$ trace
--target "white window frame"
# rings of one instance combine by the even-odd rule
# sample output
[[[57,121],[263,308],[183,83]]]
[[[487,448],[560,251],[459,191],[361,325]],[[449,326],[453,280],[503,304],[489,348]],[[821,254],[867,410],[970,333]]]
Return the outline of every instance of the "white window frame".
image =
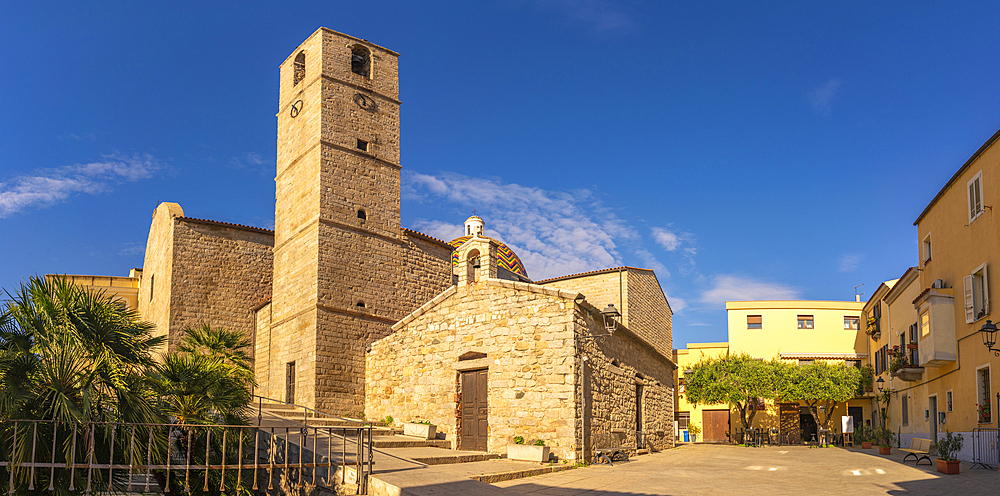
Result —
[[[988,316],[990,312],[989,305],[989,286],[987,264],[983,263],[970,274],[963,278],[965,309],[965,317],[966,323],[972,323]],[[981,280],[981,284],[976,283]]]
[[[953,394],[953,389],[948,389],[945,396],[946,400],[946,412],[953,412],[953,403],[954,399]]]
[[[982,176],[982,171],[979,171],[974,177],[967,182],[967,189],[966,187],[968,202],[968,218],[970,224],[984,213],[983,191]]]
[[[924,265],[932,259],[932,254],[931,235],[929,232],[923,239],[921,247],[922,253],[922,262]]]
[[[860,330],[860,320],[861,320],[860,316],[853,316],[847,315],[849,316],[844,316],[845,324],[844,330]],[[853,324],[856,323],[857,327],[851,327],[850,324]],[[849,325],[849,320],[851,321]]]
[[[815,315],[797,315],[797,329],[806,330],[810,330],[815,328]]]

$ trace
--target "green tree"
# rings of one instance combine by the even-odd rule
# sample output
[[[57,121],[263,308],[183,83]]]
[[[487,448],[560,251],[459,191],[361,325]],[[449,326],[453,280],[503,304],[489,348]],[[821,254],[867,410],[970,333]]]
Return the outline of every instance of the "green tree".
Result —
[[[14,460],[27,460],[31,455],[28,442],[35,433],[28,435],[26,426],[15,436],[12,420],[56,420],[39,426],[36,459],[68,459],[74,448],[80,454],[92,441],[96,455],[106,460],[111,447],[111,427],[96,429],[92,439],[89,432],[80,432],[75,447],[69,436],[74,422],[154,423],[163,421],[148,386],[146,371],[155,363],[150,352],[164,340],[151,335],[151,324],[140,321],[136,312],[125,308],[102,291],[88,291],[62,278],[32,277],[4,303],[0,317],[0,420],[5,424],[0,448],[6,452],[14,448]],[[69,470],[58,471],[54,483],[58,494],[69,494]],[[25,494],[27,471],[16,472],[16,493]],[[48,471],[39,471],[35,486],[40,489],[48,486]],[[116,442],[117,463],[124,461],[123,438],[119,436]],[[52,454],[53,436],[59,441]],[[102,471],[96,471],[95,478],[103,478]]]
[[[703,359],[693,366],[691,374],[686,374],[685,394],[689,403],[726,404],[734,406],[740,414],[740,419],[744,429],[750,428],[758,409],[752,407],[757,399],[774,399],[783,388],[783,383],[788,374],[788,366],[775,360],[767,361],[753,358],[746,354]]]
[[[790,368],[789,380],[784,382],[784,386],[779,393],[780,397],[784,399],[804,401],[819,426],[829,429],[833,418],[833,413],[840,403],[846,402],[855,396],[862,383],[862,373],[858,368],[841,363],[833,365],[823,362],[815,362],[808,365]],[[824,403],[824,413],[822,421],[818,413],[818,407],[820,403]]]
[[[247,353],[251,343],[241,332],[206,325],[183,329],[184,335],[178,348],[152,369],[150,381],[161,411],[176,425],[171,438],[172,447],[183,459],[190,452],[192,459],[204,459],[205,453],[210,453],[208,464],[222,464],[224,455],[227,463],[236,463],[237,449],[232,441],[223,449],[223,431],[228,431],[229,440],[243,439],[243,443],[252,443],[253,437],[240,437],[239,429],[213,426],[238,426],[247,424],[252,397],[251,388],[255,385],[250,358]],[[235,489],[237,494],[248,494],[252,481],[244,480],[241,488],[236,485],[237,475],[230,471],[226,476],[226,487]],[[218,494],[222,475],[217,470],[208,473],[209,489],[205,494]],[[162,490],[166,487],[168,474],[164,471],[156,471],[154,475]],[[170,487],[183,487],[184,482],[180,473],[171,473]],[[203,494],[202,487],[191,487],[192,494]],[[204,480],[205,474],[191,474],[196,480]],[[252,444],[246,444],[246,450],[252,449]],[[211,449],[206,449],[206,444],[211,444]]]

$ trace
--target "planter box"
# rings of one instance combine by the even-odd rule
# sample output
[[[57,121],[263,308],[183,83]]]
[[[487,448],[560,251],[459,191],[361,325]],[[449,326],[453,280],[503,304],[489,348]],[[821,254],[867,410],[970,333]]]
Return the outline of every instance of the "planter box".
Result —
[[[862,448],[865,449],[871,449],[872,447],[872,443],[870,442],[862,442]]]
[[[508,459],[536,462],[547,462],[550,454],[550,447],[545,446],[508,444],[507,455]]]
[[[881,455],[891,455],[891,447],[883,447],[879,446],[879,451]]]
[[[403,428],[404,426],[403,434],[407,436],[411,436],[429,440],[436,438],[436,425],[430,424],[426,424],[404,423]]]
[[[942,473],[951,475],[955,474],[959,474],[960,465],[960,461],[956,460],[951,461],[947,461],[940,459],[936,459],[937,470]]]

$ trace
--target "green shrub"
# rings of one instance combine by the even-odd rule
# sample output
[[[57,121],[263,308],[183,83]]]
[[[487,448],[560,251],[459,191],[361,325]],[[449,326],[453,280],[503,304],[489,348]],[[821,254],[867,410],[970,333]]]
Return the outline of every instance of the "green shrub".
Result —
[[[533,444],[533,445],[538,446],[545,446],[545,442],[544,441],[540,439],[536,439]]]
[[[514,444],[520,445],[523,445],[525,441],[523,436],[516,436],[513,438]]]

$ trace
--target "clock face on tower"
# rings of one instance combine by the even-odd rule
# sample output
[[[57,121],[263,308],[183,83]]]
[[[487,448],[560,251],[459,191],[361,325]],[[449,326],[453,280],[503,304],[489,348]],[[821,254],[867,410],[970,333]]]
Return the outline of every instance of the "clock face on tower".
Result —
[[[371,112],[378,113],[378,106],[374,99],[366,95],[360,93],[356,93],[353,99],[356,104],[363,109]]]
[[[290,117],[295,118],[301,112],[303,105],[303,100],[298,100],[293,103],[290,109]]]

